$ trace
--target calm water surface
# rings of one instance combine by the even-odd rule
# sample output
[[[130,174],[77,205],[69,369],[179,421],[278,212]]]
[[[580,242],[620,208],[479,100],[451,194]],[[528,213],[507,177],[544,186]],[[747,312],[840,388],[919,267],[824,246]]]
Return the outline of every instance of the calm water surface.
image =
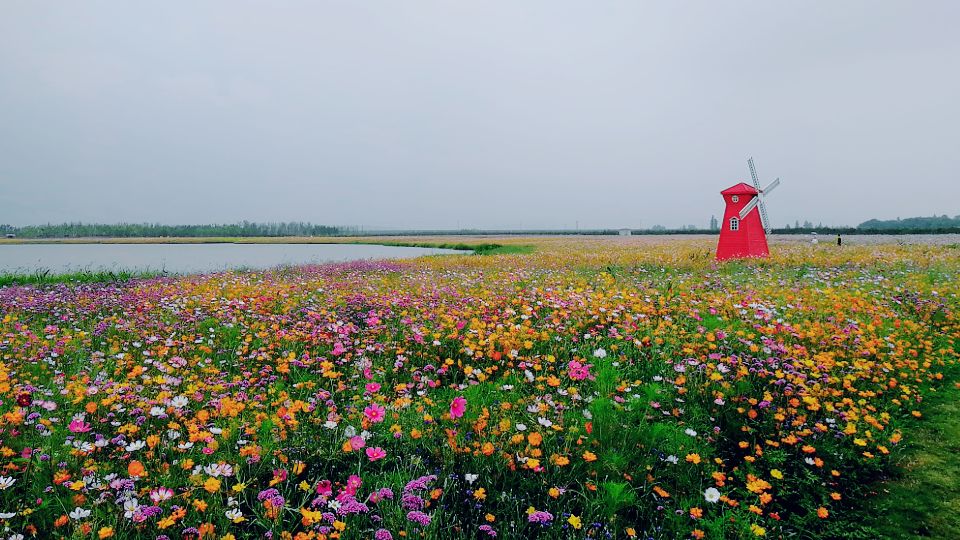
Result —
[[[172,273],[201,273],[243,268],[264,269],[279,266],[372,259],[392,259],[411,258],[428,255],[463,253],[467,252],[444,249],[346,244],[13,244],[0,246],[0,273],[33,273],[39,270],[49,270],[54,273],[85,271],[166,271]]]

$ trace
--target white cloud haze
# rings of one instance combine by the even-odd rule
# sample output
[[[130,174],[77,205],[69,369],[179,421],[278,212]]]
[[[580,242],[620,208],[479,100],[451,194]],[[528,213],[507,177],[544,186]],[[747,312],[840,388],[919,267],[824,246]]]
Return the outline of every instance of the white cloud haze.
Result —
[[[855,224],[869,218],[960,213],[960,68],[960,2],[565,2],[169,2],[149,5],[115,1],[48,4],[9,0],[0,15],[0,223],[25,224],[68,221],[176,223],[303,220],[318,223],[399,228],[539,228],[707,225],[711,215],[722,215],[721,189],[748,178],[746,158],[754,156],[763,183],[780,175],[783,183],[767,202],[774,226],[806,220],[832,225]]]

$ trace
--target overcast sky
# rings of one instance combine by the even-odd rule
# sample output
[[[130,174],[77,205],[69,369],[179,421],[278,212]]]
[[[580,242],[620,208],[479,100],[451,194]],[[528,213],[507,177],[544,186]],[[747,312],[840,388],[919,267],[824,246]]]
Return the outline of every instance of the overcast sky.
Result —
[[[520,228],[706,226],[712,214],[723,215],[722,189],[749,178],[746,159],[753,155],[763,184],[779,176],[783,183],[767,200],[774,226],[806,220],[827,225],[856,224],[866,219],[960,213],[960,1],[773,2],[384,1],[298,2],[63,2],[55,4],[6,0],[0,10],[0,223],[23,224],[66,221],[194,223],[250,221],[298,221],[379,228]]]

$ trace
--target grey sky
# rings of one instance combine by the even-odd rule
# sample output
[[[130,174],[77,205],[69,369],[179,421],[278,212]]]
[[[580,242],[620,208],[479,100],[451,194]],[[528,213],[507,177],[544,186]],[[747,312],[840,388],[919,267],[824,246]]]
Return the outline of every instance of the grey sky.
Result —
[[[748,178],[746,159],[753,154],[763,183],[780,175],[784,183],[769,198],[768,209],[775,226],[806,219],[827,224],[855,224],[868,218],[960,213],[960,2],[560,2],[160,2],[64,2],[56,4],[6,0],[0,8],[0,223],[155,221],[173,223],[293,220],[392,228],[530,228],[706,225],[712,214],[722,215],[721,189]]]

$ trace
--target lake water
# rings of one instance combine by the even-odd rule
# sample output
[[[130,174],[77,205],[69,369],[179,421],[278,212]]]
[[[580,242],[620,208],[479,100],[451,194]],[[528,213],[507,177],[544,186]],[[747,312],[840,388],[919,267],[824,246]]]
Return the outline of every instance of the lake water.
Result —
[[[284,265],[295,265],[373,259],[394,259],[413,258],[425,255],[453,254],[466,252],[446,249],[350,244],[9,244],[0,246],[0,273],[33,273],[39,270],[49,270],[54,274],[82,271],[166,271],[172,273],[201,273],[243,268],[264,269]]]

